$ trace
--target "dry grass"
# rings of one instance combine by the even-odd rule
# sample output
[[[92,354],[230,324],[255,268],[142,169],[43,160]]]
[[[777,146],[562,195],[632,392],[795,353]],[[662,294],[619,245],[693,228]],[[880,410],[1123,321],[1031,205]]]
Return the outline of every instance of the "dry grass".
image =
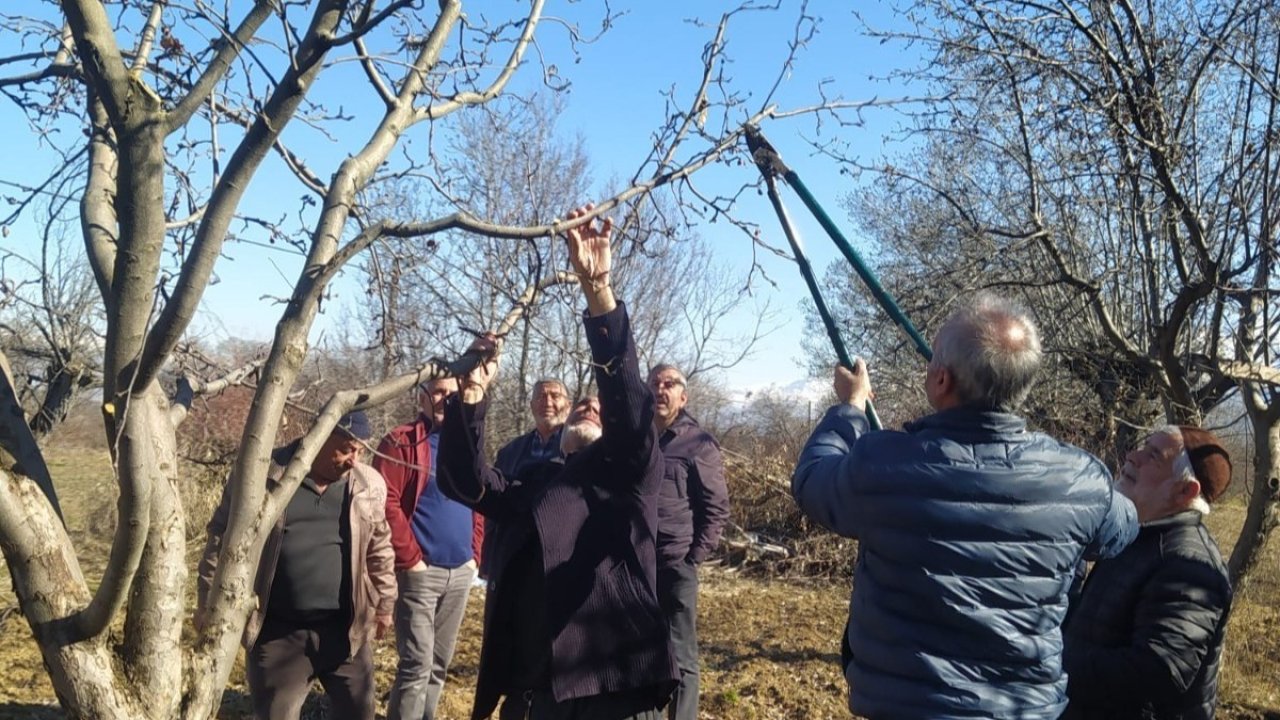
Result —
[[[847,718],[843,681],[838,666],[838,639],[847,611],[847,581],[757,577],[711,568],[704,573],[699,617],[703,659],[702,720],[762,720]],[[1280,719],[1280,564],[1274,542],[1253,579],[1237,600],[1229,631],[1222,676],[1224,706],[1218,716],[1230,720]],[[81,551],[87,578],[98,578],[110,537],[114,494],[105,452],[77,451],[53,456],[51,465],[66,511],[69,530]],[[61,717],[30,631],[21,617],[11,612],[0,620],[0,720],[42,720]],[[471,599],[440,710],[446,720],[468,718],[479,653],[482,598],[477,592]],[[1243,504],[1234,502],[1217,509],[1209,522],[1218,538],[1232,538],[1243,517]],[[242,676],[238,668],[227,691],[221,716],[229,720],[249,717]],[[382,710],[394,671],[395,647],[387,641],[375,653]],[[184,493],[194,497],[208,494],[214,482],[207,477],[193,477]],[[775,524],[787,514],[777,496],[764,501]],[[0,577],[0,609],[15,603],[6,577]],[[750,502],[751,489],[736,481],[731,489],[737,501]],[[323,701],[316,696],[303,717],[323,718]],[[191,558],[200,550],[201,520],[194,522]],[[760,492],[778,496],[772,485],[757,478],[750,483]],[[785,523],[770,526],[776,532]]]
[[[1272,540],[1245,587],[1234,598],[1220,678],[1222,696],[1236,714],[1226,716],[1242,718],[1280,718],[1280,543]],[[1245,516],[1245,499],[1237,496],[1215,508],[1208,518],[1208,525],[1219,542],[1225,557],[1229,555]]]

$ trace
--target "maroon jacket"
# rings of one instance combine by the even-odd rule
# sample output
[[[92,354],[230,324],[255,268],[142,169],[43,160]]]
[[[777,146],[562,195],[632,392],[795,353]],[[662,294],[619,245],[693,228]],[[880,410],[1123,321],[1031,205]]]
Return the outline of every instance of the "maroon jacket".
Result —
[[[429,420],[420,414],[416,420],[394,428],[381,441],[372,464],[386,480],[386,519],[391,531],[391,542],[395,552],[395,570],[407,570],[422,560],[430,565],[430,560],[423,557],[422,549],[412,530],[411,521],[421,495],[427,484],[431,457],[427,437],[430,431]],[[472,548],[475,561],[479,566],[483,544],[484,524],[479,514],[473,513]]]
[[[443,492],[502,522],[533,529],[540,545],[545,603],[506,603],[498,596],[511,587],[505,581],[518,548],[491,548],[497,562],[491,563],[495,605],[523,608],[545,606],[544,624],[551,641],[550,686],[557,701],[649,687],[658,696],[668,696],[677,678],[667,624],[656,597],[656,554],[657,502],[664,467],[652,421],[654,401],[639,371],[625,309],[621,304],[612,312],[585,320],[600,396],[603,438],[566,459],[532,464],[512,478],[491,466],[483,454],[486,402],[466,406],[456,395],[448,402],[439,447],[438,472]],[[503,633],[490,632],[498,620],[488,614],[472,718],[485,718],[494,710],[498,696],[510,691],[512,640]],[[519,542],[529,534],[515,531],[509,536]],[[516,622],[538,622],[538,618],[516,618]]]

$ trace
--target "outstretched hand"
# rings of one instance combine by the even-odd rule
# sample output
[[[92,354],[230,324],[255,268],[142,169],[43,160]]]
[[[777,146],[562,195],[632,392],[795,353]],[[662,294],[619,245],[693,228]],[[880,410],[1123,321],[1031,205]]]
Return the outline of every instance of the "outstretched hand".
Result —
[[[611,311],[616,304],[612,293],[610,276],[612,260],[611,240],[613,225],[612,218],[605,218],[597,224],[597,219],[593,218],[565,232],[571,264],[587,299],[589,312],[593,315],[599,315]],[[566,220],[573,221],[588,215],[593,212],[595,206],[589,203],[568,213]]]
[[[495,335],[488,333],[475,339],[467,350],[467,354],[476,354],[482,359],[475,367],[460,379],[463,403],[475,404],[483,398],[488,386],[496,376],[498,368],[498,354],[500,345]]]

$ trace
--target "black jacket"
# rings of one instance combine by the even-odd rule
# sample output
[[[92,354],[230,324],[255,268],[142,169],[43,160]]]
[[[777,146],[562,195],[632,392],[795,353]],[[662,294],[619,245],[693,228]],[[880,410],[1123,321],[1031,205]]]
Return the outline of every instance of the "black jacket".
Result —
[[[652,420],[654,400],[640,375],[626,309],[620,302],[616,310],[584,321],[600,395],[602,438],[571,456],[526,466],[519,477],[508,477],[488,462],[483,452],[487,403],[463,404],[456,394],[447,402],[439,449],[438,470],[443,492],[510,528],[492,551],[491,575],[494,611],[487,614],[472,718],[488,718],[500,695],[515,689],[527,667],[511,667],[516,645],[513,634],[496,628],[542,631],[549,637],[550,688],[557,702],[629,690],[653,689],[655,699],[669,696],[677,677],[667,624],[656,597],[656,537],[658,493],[662,478],[662,461]],[[539,597],[516,597],[531,572],[541,581]],[[532,555],[532,566],[518,561]]]
[[[1145,524],[1136,541],[1116,558],[1099,562],[1088,577],[1082,595],[1066,622],[1064,659],[1068,677],[1069,708],[1063,718],[1167,720],[1209,720],[1217,704],[1217,676],[1232,591],[1219,548],[1201,522],[1201,514],[1192,510]]]

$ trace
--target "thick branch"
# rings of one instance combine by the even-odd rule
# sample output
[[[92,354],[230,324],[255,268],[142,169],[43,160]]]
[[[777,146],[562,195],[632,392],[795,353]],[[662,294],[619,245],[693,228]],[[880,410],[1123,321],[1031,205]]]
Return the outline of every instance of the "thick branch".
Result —
[[[345,10],[346,2],[331,0],[320,6],[295,59],[228,163],[226,172],[219,180],[212,194],[191,249],[183,264],[179,282],[148,335],[137,377],[141,384],[151,381],[187,328],[208,284],[236,209],[254,174],[301,103],[323,65],[322,61],[331,46],[330,39]]]
[[[117,502],[118,519],[107,564],[100,582],[89,605],[75,618],[78,639],[96,638],[105,631],[123,606],[142,559],[150,529],[153,482],[160,476],[163,464],[157,454],[160,449],[155,442],[154,436],[169,429],[156,426],[167,420],[161,413],[157,387],[154,383],[145,388],[134,388],[131,393],[117,396],[124,406],[108,405],[105,411],[111,417],[108,425],[119,429],[113,440],[114,456],[120,493]]]
[[[179,378],[172,404],[169,409],[170,420],[176,429],[185,419],[196,395],[213,395],[233,386],[246,385],[244,381],[260,370],[263,364],[262,360],[254,360],[232,370],[217,378],[206,381],[195,380],[185,375]]]
[[[148,18],[142,30],[138,44],[135,50],[130,72],[139,79],[146,66],[152,49],[156,32],[162,18],[163,2],[157,1],[152,3],[152,5]]]
[[[1219,371],[1227,377],[1240,381],[1261,383],[1280,387],[1280,368],[1276,368],[1241,362],[1223,362],[1219,364]]]
[[[89,111],[90,119],[89,160],[87,185],[80,199],[80,217],[82,234],[89,263],[104,302],[110,302],[114,280],[114,267],[116,250],[117,222],[115,207],[116,183],[118,168],[118,160],[105,110],[90,92]]]
[[[104,104],[115,127],[128,127],[136,121],[130,107],[136,81],[140,90],[144,86],[130,75],[117,43],[111,22],[100,0],[62,0],[61,4],[87,79]]]
[[[419,110],[416,114],[415,122],[443,117],[463,107],[485,103],[500,94],[514,74],[531,42],[535,30],[541,16],[544,0],[534,0],[521,35],[515,44],[502,70],[489,86],[483,90],[460,92],[444,102],[430,104]]]
[[[0,446],[12,459],[12,468],[15,473],[32,479],[48,501],[60,519],[62,515],[50,473],[38,446],[36,439],[25,419],[7,357],[0,350]]]
[[[254,36],[259,28],[271,14],[274,3],[272,0],[257,0],[253,8],[233,33],[221,39],[216,53],[190,90],[169,113],[166,119],[167,131],[172,132],[184,126],[207,99],[217,84],[226,74],[241,51]]]

